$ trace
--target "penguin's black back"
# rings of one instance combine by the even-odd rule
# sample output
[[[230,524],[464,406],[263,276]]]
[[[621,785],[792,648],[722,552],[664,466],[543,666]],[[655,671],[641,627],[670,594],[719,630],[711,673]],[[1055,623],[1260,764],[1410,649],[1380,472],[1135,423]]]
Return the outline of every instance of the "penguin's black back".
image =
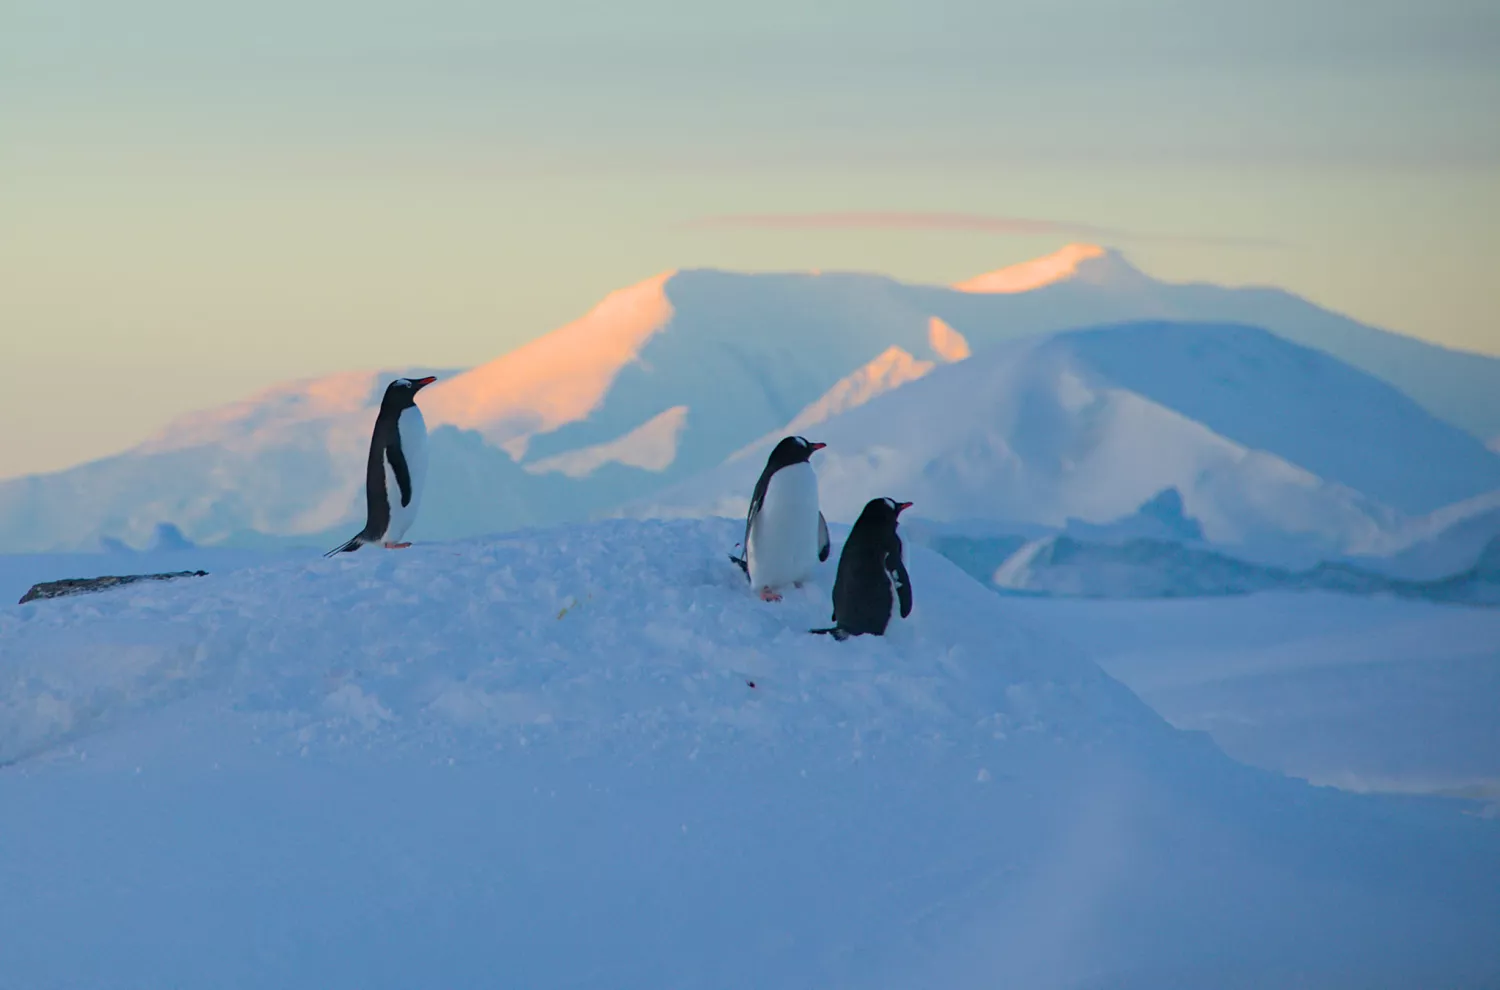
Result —
[[[410,473],[400,441],[399,421],[403,412],[415,404],[410,391],[390,389],[385,396],[375,422],[367,462],[366,480],[367,522],[359,537],[367,541],[379,540],[390,526],[390,498],[393,494],[404,505],[410,504],[411,492]],[[400,490],[395,493],[387,493],[385,465],[388,460]]]
[[[889,499],[876,499],[869,502],[853,527],[841,553],[833,589],[833,618],[836,630],[847,635],[883,635],[897,604],[904,619],[911,612],[911,584],[904,565],[902,544],[896,529],[898,513]]]

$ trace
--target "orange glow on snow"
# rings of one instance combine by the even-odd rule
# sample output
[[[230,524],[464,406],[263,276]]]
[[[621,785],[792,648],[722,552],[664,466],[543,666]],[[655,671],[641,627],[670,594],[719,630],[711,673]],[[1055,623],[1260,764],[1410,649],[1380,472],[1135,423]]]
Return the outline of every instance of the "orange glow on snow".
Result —
[[[971,356],[971,349],[966,339],[939,317],[934,316],[929,319],[928,341],[934,353],[944,361],[950,363],[963,360]]]
[[[492,442],[507,445],[514,455],[518,440],[584,418],[600,403],[614,378],[669,321],[673,311],[664,287],[674,272],[668,271],[631,287],[610,294],[585,316],[486,364],[425,390],[422,407],[429,422],[479,430]]]
[[[989,294],[1006,294],[1030,291],[1067,278],[1075,274],[1082,262],[1106,256],[1105,248],[1092,244],[1071,244],[1050,255],[987,273],[954,285],[955,289],[965,292]]]

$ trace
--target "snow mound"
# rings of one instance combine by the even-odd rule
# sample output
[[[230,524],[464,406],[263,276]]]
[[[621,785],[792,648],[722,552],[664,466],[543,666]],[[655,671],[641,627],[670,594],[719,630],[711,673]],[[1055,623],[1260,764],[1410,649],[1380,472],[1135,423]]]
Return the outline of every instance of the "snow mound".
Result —
[[[1029,987],[1282,985],[1313,972],[1324,985],[1490,986],[1499,973],[1500,841],[1491,824],[1440,808],[1323,792],[1234,765],[1199,738],[1171,729],[1130,693],[931,552],[910,553],[916,610],[890,637],[836,643],[804,630],[826,619],[829,572],[776,607],[758,602],[722,552],[737,536],[734,520],[667,523],[617,522],[263,567],[0,610],[0,927],[0,981],[22,986],[112,987],[150,985],[357,988],[512,985],[602,988]]]
[[[235,710],[292,722],[298,748],[311,739],[398,736],[397,742],[475,732],[499,745],[558,743],[579,754],[632,746],[694,749],[716,736],[748,737],[767,747],[823,731],[840,739],[824,753],[849,757],[886,734],[963,747],[1023,725],[1066,734],[1153,730],[1156,717],[1084,660],[1036,647],[997,610],[992,596],[934,553],[916,552],[910,565],[918,603],[911,621],[886,638],[839,644],[806,631],[829,620],[828,589],[809,585],[775,609],[758,602],[720,551],[736,540],[733,524],[719,520],[695,523],[614,523],[486,542],[418,547],[403,553],[362,552],[312,564],[288,563],[200,579],[195,589],[163,593],[144,587],[0,613],[0,763],[21,760],[193,693],[212,692]],[[1094,714],[1086,721],[1068,715],[1080,706]]]

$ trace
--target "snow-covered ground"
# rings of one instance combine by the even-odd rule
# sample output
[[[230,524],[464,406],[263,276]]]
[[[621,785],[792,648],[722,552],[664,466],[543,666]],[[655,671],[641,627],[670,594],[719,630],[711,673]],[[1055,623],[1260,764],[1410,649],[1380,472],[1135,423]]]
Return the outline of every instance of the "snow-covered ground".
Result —
[[[825,620],[833,566],[777,607],[757,602],[724,555],[739,530],[732,520],[607,523],[316,560],[283,560],[186,581],[0,608],[0,952],[0,987],[249,986],[895,987],[1492,986],[1500,976],[1500,822],[1457,813],[1450,802],[1352,795],[1233,763],[1199,735],[1177,731],[1050,630],[1034,604],[1000,598],[920,547],[909,554],[917,609],[890,637],[837,643],[803,631]]]
[[[1208,732],[1225,751],[1239,760],[1317,782],[1354,790],[1462,795],[1484,799],[1500,811],[1500,610],[1327,593],[1271,593],[1240,597],[1128,602],[1016,598],[1010,607],[1086,652],[1176,726]]]

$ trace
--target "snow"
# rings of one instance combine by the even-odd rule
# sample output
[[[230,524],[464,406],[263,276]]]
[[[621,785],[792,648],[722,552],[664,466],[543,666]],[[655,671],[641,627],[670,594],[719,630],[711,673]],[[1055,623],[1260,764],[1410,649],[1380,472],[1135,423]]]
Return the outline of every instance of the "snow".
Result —
[[[656,471],[664,470],[676,457],[678,438],[687,422],[688,407],[679,405],[669,408],[615,440],[593,446],[570,451],[537,461],[527,466],[530,473],[557,471],[571,477],[585,477],[610,462]]]
[[[803,631],[825,619],[835,553],[817,581],[774,606],[756,601],[724,554],[743,524],[726,519],[678,522],[617,521],[326,559],[273,561],[190,581],[0,608],[0,832],[0,987],[255,986],[897,987],[1128,987],[1266,985],[1482,987],[1500,977],[1500,838],[1495,824],[1439,802],[1341,794],[1235,765],[1195,735],[1176,731],[1015,603],[991,594],[931,551],[910,548],[915,611],[890,637],[836,643]]]
[[[1175,488],[1208,540],[1268,557],[1309,558],[1383,548],[1401,516],[1376,496],[1323,478],[1289,459],[1293,454],[1320,465],[1349,466],[1350,481],[1374,480],[1368,486],[1403,500],[1425,498],[1441,483],[1456,492],[1488,481],[1500,462],[1472,440],[1370,379],[1261,331],[1246,328],[1145,325],[1034,338],[995,346],[965,361],[943,366],[819,425],[818,439],[828,443],[817,465],[827,517],[850,522],[872,493],[915,501],[914,513],[933,520],[988,519],[1057,526],[1114,522],[1166,488]],[[742,512],[764,450],[635,503],[627,510],[636,516]],[[1235,392],[1235,422],[1207,414],[1229,433],[1252,436],[1261,446],[1250,448],[1168,405],[1192,406],[1193,388],[1174,384],[1178,377],[1215,374],[1225,350],[1246,357]],[[1284,397],[1289,383],[1308,395],[1292,419],[1262,410],[1262,403]],[[1368,418],[1380,431],[1349,422],[1347,408],[1364,409],[1372,391],[1391,409]],[[1336,438],[1308,441],[1305,424],[1322,417],[1342,429]],[[1117,378],[1121,348],[1128,344],[1134,365]],[[1155,365],[1166,370],[1153,384],[1136,371]],[[1330,451],[1345,444],[1359,457]]]
[[[510,696],[521,659],[543,666],[543,684],[529,684],[523,675],[520,690],[556,730],[567,717],[588,722],[592,745],[620,745],[610,734],[639,732],[659,708],[708,732],[725,715],[738,728],[774,739],[779,725],[745,703],[744,678],[758,681],[757,698],[831,691],[832,706],[852,718],[871,708],[883,719],[921,712],[933,730],[945,724],[961,738],[1005,708],[985,709],[997,699],[967,696],[939,673],[946,664],[995,663],[992,597],[935,554],[913,573],[919,610],[924,572],[935,572],[939,583],[925,609],[956,626],[935,639],[890,637],[852,651],[835,651],[805,631],[827,621],[829,587],[796,590],[774,611],[748,595],[742,574],[721,553],[742,536],[734,523],[609,523],[473,543],[417,546],[408,551],[369,550],[305,564],[301,559],[194,579],[191,588],[138,589],[16,607],[0,614],[10,692],[0,701],[0,762],[55,747],[95,716],[113,717],[201,681],[228,689],[230,705],[257,707],[248,697],[330,677],[353,684],[402,716],[403,732],[447,732],[455,727],[445,711],[488,711],[496,698]],[[1079,659],[1057,658],[1049,675],[1127,703],[1133,701]],[[851,669],[868,668],[885,650],[900,649],[900,670],[880,675],[877,684],[847,683]],[[137,661],[125,667],[97,654],[99,641],[129,645]],[[573,693],[622,707],[615,712],[567,710]],[[97,678],[84,686],[70,660],[98,666]],[[319,700],[301,713],[319,730]],[[237,671],[245,655],[257,656],[257,671]],[[44,718],[33,715],[33,701],[49,696]],[[981,619],[956,622],[956,615],[979,608]],[[945,705],[958,706],[947,717],[930,722]],[[665,671],[673,682],[664,689],[655,684]],[[1017,657],[1015,674],[1033,664]],[[644,697],[651,702],[638,710],[629,703]],[[599,670],[599,657],[612,657],[608,669]]]
[[[1261,767],[1348,789],[1409,793],[1449,793],[1483,798],[1500,812],[1500,610],[1316,593],[1273,593],[1248,597],[1127,603],[1016,599],[1010,607],[1087,652],[1177,727],[1208,732],[1231,756]]]
[[[1181,493],[1174,487],[1167,487],[1145,502],[1133,514],[1105,523],[1092,523],[1070,518],[1064,528],[1065,535],[1079,539],[1109,542],[1118,542],[1131,539],[1151,539],[1177,541],[1189,544],[1201,543],[1205,537],[1200,523],[1186,513]]]
[[[1027,593],[1098,598],[1174,598],[1234,595],[1273,590],[1324,590],[1356,595],[1385,596],[1479,606],[1500,606],[1500,539],[1467,569],[1434,580],[1418,581],[1400,579],[1342,562],[1327,562],[1302,570],[1264,565],[1230,556],[1207,547],[1145,537],[1105,542],[1082,540],[1065,534],[1053,534],[1019,545],[962,537],[947,537],[938,549],[971,575],[1000,588]]]
[[[1484,438],[1500,431],[1500,359],[1451,351],[1358,324],[1276,290],[1168,284],[1150,278],[1109,249],[1078,246],[992,281],[1017,291],[962,291],[858,274],[664,272],[613,294],[572,323],[468,372],[443,371],[421,400],[433,432],[434,480],[449,486],[442,516],[425,509],[413,535],[438,538],[588,518],[687,480],[790,422],[894,348],[902,354],[900,371],[850,392],[861,401],[883,390],[903,391],[917,372],[971,359],[1014,339],[1124,321],[1161,320],[1252,325],[1329,354],[1398,387],[1432,414]],[[0,482],[0,547],[10,552],[91,548],[104,536],[140,545],[160,522],[174,523],[195,543],[322,545],[360,519],[362,464],[380,385],[407,369],[349,373],[273,389],[252,399],[184,417],[142,447],[55,474]],[[1500,462],[1492,452],[1484,462],[1390,404],[1367,383],[1355,407],[1333,409],[1272,376],[1261,376],[1254,396],[1156,374],[1146,383],[1127,378],[1128,363],[1111,371],[1122,386],[1142,392],[1246,449],[1260,449],[1259,428],[1304,446],[1273,453],[1326,481],[1338,482],[1399,507],[1472,496],[1500,485],[1470,483]],[[1337,448],[1340,430],[1363,416],[1396,424],[1389,456],[1367,465],[1358,450]],[[1425,467],[1391,475],[1387,465],[1405,458]]]
[[[1071,244],[1049,255],[986,273],[956,284],[954,288],[963,292],[987,294],[1007,294],[1033,291],[1052,284],[1077,277],[1084,271],[1123,262],[1118,253],[1093,244]]]
[[[1393,387],[1322,352],[1292,344],[1264,330],[1244,326],[1143,323],[1069,334],[1068,345],[1083,363],[1112,383],[1146,396],[1248,449],[1269,452],[1327,481],[1337,483],[1406,513],[1423,513],[1500,486],[1500,462],[1477,439],[1437,419]]]
[[[1500,534],[1500,489],[1452,504],[1427,515],[1410,521],[1395,534],[1386,556],[1359,561],[1363,565],[1399,577],[1417,580],[1431,580],[1461,571],[1473,565],[1485,546]]]
[[[878,396],[925,375],[935,367],[935,362],[918,360],[903,349],[893,346],[859,369],[842,379],[816,400],[805,407],[784,425],[764,435],[728,457],[729,462],[752,455],[763,463],[769,451],[784,437],[802,435],[834,417],[864,404]],[[950,348],[948,341],[943,339],[943,347]]]
[[[675,312],[666,287],[676,273],[668,271],[611,294],[581,318],[484,365],[430,387],[424,401],[434,421],[480,432],[488,441],[518,454],[524,451],[531,437],[586,417],[602,403],[622,368],[637,360],[650,340],[669,326]]]

